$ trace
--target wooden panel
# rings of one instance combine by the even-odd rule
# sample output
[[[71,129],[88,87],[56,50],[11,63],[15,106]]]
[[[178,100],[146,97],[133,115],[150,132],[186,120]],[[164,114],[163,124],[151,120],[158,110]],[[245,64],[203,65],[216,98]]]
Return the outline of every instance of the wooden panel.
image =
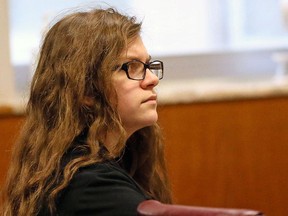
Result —
[[[0,184],[1,186],[4,180],[10,159],[11,153],[11,149],[18,133],[23,119],[23,117],[19,116],[5,115],[6,116],[1,115],[3,116],[0,116],[0,150],[1,154],[0,161]]]
[[[169,173],[171,178],[176,203],[184,204],[221,207],[252,208],[261,210],[270,216],[286,215],[288,199],[288,98],[279,98],[277,99],[268,99],[226,102],[179,105],[169,105],[159,107],[159,121],[164,131],[166,142],[166,149]]]
[[[159,106],[159,122],[164,131],[168,166],[173,188],[176,203],[182,204],[218,207],[250,208],[262,210],[269,216],[286,215],[288,194],[288,98],[274,98],[276,99],[245,100],[229,102],[205,103],[178,105],[166,105]],[[0,184],[3,180],[3,176],[6,172],[10,156],[10,150],[14,141],[23,117],[11,116],[0,117],[0,150],[1,154],[0,161]]]

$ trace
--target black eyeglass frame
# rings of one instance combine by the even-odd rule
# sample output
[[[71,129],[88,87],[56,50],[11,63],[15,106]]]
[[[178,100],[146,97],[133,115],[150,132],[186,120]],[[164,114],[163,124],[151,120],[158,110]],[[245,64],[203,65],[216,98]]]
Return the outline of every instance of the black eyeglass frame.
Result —
[[[136,59],[123,63],[120,69],[125,71],[126,74],[128,79],[135,80],[144,80],[146,76],[147,69],[149,69],[152,73],[157,76],[160,81],[164,76],[164,66],[163,62],[159,60],[155,60],[148,63],[148,64]],[[128,70],[128,65],[133,62],[137,62],[142,63],[144,67],[143,76],[142,78],[134,78],[130,77]],[[162,71],[161,75],[163,76],[159,77],[154,73],[153,73],[153,69],[150,68],[150,66],[154,63],[156,62],[160,63]]]

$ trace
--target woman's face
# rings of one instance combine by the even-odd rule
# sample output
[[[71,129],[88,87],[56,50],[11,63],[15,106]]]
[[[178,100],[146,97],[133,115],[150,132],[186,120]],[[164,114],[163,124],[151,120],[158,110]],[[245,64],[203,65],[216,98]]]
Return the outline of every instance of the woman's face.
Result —
[[[114,86],[117,93],[118,103],[117,109],[122,121],[124,127],[126,131],[129,136],[137,130],[147,126],[149,126],[156,122],[158,118],[158,115],[156,110],[157,106],[157,95],[154,88],[159,82],[158,77],[152,73],[149,69],[146,70],[146,76],[144,80],[132,80],[128,78],[124,70],[120,70],[115,72],[112,76],[112,82]],[[133,41],[133,42],[129,44],[128,49],[123,52],[120,64],[128,62],[132,60],[138,60],[147,63],[149,62],[150,58],[140,36]]]

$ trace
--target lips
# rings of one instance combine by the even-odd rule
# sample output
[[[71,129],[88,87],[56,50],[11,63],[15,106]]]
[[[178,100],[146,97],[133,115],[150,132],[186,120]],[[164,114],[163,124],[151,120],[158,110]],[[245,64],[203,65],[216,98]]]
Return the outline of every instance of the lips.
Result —
[[[148,102],[151,101],[156,101],[157,99],[157,95],[153,95],[143,101],[142,103]]]

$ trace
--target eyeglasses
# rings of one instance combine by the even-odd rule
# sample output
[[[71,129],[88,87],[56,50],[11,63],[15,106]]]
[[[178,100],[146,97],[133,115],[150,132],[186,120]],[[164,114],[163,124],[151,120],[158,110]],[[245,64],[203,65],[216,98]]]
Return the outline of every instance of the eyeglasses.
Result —
[[[147,69],[149,69],[153,74],[157,76],[160,81],[163,77],[164,70],[163,63],[162,61],[157,60],[150,62],[147,64],[141,61],[137,60],[133,60],[125,63],[121,66],[121,70],[123,70],[125,71],[128,78],[132,80],[144,80],[145,78]]]

